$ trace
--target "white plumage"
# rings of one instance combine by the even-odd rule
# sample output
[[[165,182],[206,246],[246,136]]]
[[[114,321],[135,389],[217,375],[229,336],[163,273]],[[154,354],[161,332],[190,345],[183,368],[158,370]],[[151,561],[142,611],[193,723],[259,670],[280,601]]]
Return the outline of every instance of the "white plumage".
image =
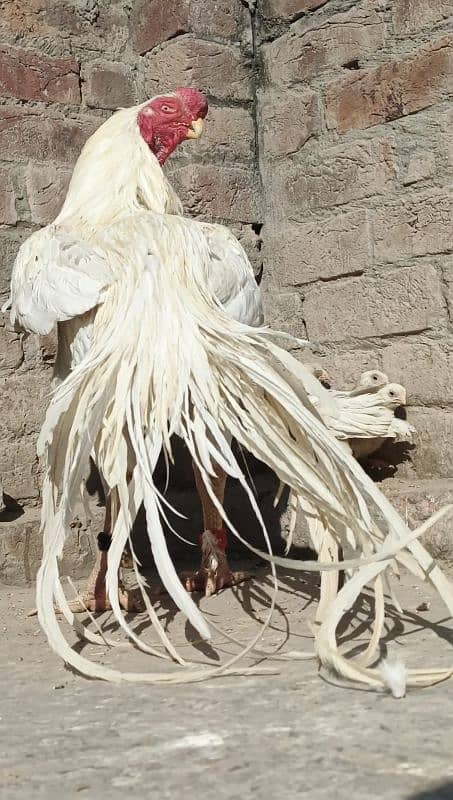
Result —
[[[394,558],[401,559],[416,573],[427,573],[453,611],[453,591],[416,538],[434,519],[413,534],[330,431],[339,407],[355,418],[353,430],[336,420],[335,436],[359,435],[371,407],[352,398],[336,399],[289,354],[275,345],[262,323],[261,303],[251,267],[240,245],[225,228],[183,218],[180,203],[156,159],[139,132],[136,115],[141,107],[115,113],[88,141],[75,168],[64,207],[53,224],[34,234],[21,248],[14,268],[11,290],[12,319],[28,330],[47,333],[56,322],[59,327],[58,384],[51,401],[38,445],[47,471],[43,491],[43,559],[36,586],[39,620],[54,650],[81,672],[108,680],[189,681],[236,670],[237,656],[216,670],[194,668],[179,675],[122,673],[90,661],[68,646],[53,610],[56,601],[71,624],[75,623],[59,583],[58,564],[72,517],[81,499],[91,453],[109,490],[117,493],[119,503],[108,557],[107,590],[116,619],[143,651],[154,652],[129,627],[118,604],[118,566],[138,508],[144,502],[150,543],[161,580],[181,610],[204,638],[211,636],[208,621],[183,588],[169,556],[162,527],[168,505],[154,484],[153,472],[162,449],[172,458],[171,437],[175,432],[183,439],[209,491],[215,463],[243,485],[269,544],[259,508],[229,445],[231,436],[275,471],[305,513],[320,523],[318,549],[328,563],[295,562],[268,556],[272,564],[282,562],[297,568],[336,570],[344,566],[355,572],[338,595],[330,589],[314,647],[322,663],[355,680],[383,686],[379,671],[342,657],[336,642],[336,627],[365,584],[371,580],[376,586]],[[353,558],[341,565],[331,559],[341,539],[357,548]],[[170,656],[182,662],[147,601],[147,610]],[[407,683],[427,683],[449,672],[441,669],[432,675],[409,670]],[[374,636],[367,652],[367,665],[375,651],[379,637]],[[222,508],[218,508],[226,524],[238,536]],[[315,408],[306,393],[317,399]]]
[[[406,693],[407,669],[404,663],[401,659],[393,657],[387,657],[380,662],[379,668],[385,685],[388,690],[395,698],[400,699],[404,697]]]
[[[331,389],[332,394],[337,397],[354,396],[365,392],[369,392],[377,390],[389,383],[388,376],[384,373],[378,370],[370,370],[362,373],[356,386],[351,390],[341,390]]]
[[[406,405],[406,391],[400,384],[389,383],[386,375],[378,371],[370,371],[362,374],[356,387],[350,391],[327,390],[312,373],[309,381],[304,383],[311,401],[334,436],[341,441],[346,441],[356,457],[361,458],[377,450],[387,438],[399,441],[411,441],[416,432],[414,427],[408,423],[395,417],[395,409]]]
[[[403,387],[398,384],[389,384],[371,392],[366,391],[356,395],[335,398],[338,410],[335,417],[331,417],[327,423],[338,439],[386,437],[390,426],[394,418],[395,408],[406,404],[406,393]]]

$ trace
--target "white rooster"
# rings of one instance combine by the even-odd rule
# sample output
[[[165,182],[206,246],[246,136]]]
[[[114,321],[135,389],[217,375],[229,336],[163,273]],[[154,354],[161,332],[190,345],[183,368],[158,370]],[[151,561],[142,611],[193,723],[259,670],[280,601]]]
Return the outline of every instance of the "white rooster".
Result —
[[[212,591],[233,581],[225,556],[225,525],[238,536],[222,506],[226,475],[238,479],[247,494],[270,547],[260,510],[230,447],[231,436],[274,470],[308,512],[320,516],[325,533],[347,530],[359,549],[355,559],[325,567],[357,569],[333,603],[315,639],[318,658],[344,675],[382,687],[380,671],[347,661],[337,648],[334,630],[366,581],[376,580],[405,547],[405,562],[416,572],[427,572],[452,611],[453,595],[443,576],[405,524],[351,456],[326,428],[302,386],[313,377],[290,354],[276,346],[269,331],[261,326],[262,316],[259,294],[250,265],[239,243],[225,228],[184,218],[180,202],[162,172],[162,164],[181,141],[199,136],[207,108],[206,98],[194,89],[180,89],[132,108],[118,111],[88,140],[76,165],[63,209],[53,224],[32,235],[21,247],[12,273],[11,318],[22,328],[45,335],[58,323],[59,345],[56,373],[58,380],[40,437],[39,450],[45,466],[42,519],[43,557],[37,580],[37,608],[40,622],[53,649],[81,673],[110,680],[172,681],[176,675],[122,673],[85,658],[69,646],[58,624],[56,604],[71,624],[76,623],[60,584],[58,565],[71,520],[82,497],[90,454],[95,460],[107,490],[109,506],[104,533],[99,538],[100,554],[85,602],[96,610],[110,605],[119,623],[143,651],[156,654],[129,626],[120,608],[130,600],[118,585],[118,568],[138,508],[144,502],[148,534],[157,570],[166,589],[202,637],[210,639],[210,626],[180,581],[168,552],[162,525],[169,504],[154,483],[153,473],[161,451],[172,460],[171,435],[180,435],[191,454],[204,507],[203,566],[188,586]],[[147,611],[171,657],[184,663],[167,637],[146,594],[142,592]],[[180,680],[196,680],[231,668],[238,656],[215,670],[186,669]],[[426,674],[409,673],[409,682],[427,682]],[[294,566],[318,570],[323,564],[290,562]],[[367,652],[376,652],[376,634]],[[268,556],[275,577],[274,557]],[[381,519],[382,531],[372,518]]]

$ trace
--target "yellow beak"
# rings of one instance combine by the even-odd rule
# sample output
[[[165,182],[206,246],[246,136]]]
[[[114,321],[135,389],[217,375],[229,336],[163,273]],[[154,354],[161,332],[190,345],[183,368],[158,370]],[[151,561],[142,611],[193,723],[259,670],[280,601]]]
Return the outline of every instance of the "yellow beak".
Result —
[[[199,118],[193,121],[187,132],[186,139],[196,139],[200,137],[202,133],[204,122],[203,118]]]

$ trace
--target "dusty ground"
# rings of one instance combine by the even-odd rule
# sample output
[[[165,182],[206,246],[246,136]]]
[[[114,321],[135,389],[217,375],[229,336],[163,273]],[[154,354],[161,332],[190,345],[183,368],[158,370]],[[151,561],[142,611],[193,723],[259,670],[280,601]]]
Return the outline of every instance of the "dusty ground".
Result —
[[[453,681],[428,689],[412,692],[400,702],[387,695],[337,687],[334,679],[319,675],[315,661],[272,662],[279,674],[262,677],[223,678],[205,683],[180,686],[113,685],[84,679],[68,671],[47,646],[36,619],[25,617],[33,602],[33,589],[3,588],[0,603],[0,624],[3,635],[0,662],[2,680],[0,780],[2,798],[146,798],[210,797],[216,800],[255,798],[294,798],[379,800],[453,798],[452,720]],[[399,595],[406,612],[402,620],[391,614],[387,639],[390,650],[403,654],[407,665],[445,665],[451,662],[452,626],[429,586],[416,587],[412,578],[403,577]],[[308,620],[312,617],[317,587],[290,576],[282,581],[280,604],[273,627],[265,636],[266,645],[282,643],[284,649],[310,650]],[[262,600],[269,596],[268,578],[262,571],[236,595],[231,590],[202,603],[218,623],[244,641],[257,630],[257,619],[264,616]],[[159,610],[184,655],[204,662],[214,653],[200,644],[163,597]],[[84,651],[106,664],[131,669],[143,669],[145,657],[133,650],[121,651],[89,647]],[[217,636],[222,659],[235,648]],[[360,615],[362,622],[367,616],[368,600],[362,599]],[[415,611],[425,601],[431,604],[428,611]],[[284,643],[288,622],[291,630],[290,640]],[[108,616],[101,621],[109,629]],[[187,637],[196,642],[187,646]]]

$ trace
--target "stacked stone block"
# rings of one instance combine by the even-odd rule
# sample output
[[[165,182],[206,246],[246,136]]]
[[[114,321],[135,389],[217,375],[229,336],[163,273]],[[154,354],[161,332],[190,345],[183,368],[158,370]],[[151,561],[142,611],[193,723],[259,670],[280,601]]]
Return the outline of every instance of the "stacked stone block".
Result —
[[[242,240],[258,273],[263,266],[263,289],[268,319],[275,326],[310,341],[309,357],[321,360],[339,385],[351,385],[362,370],[377,366],[408,387],[410,419],[421,433],[416,448],[398,469],[402,497],[410,484],[422,495],[425,480],[436,505],[435,479],[442,479],[442,498],[453,472],[452,321],[453,307],[453,145],[453,31],[450,0],[167,0],[28,0],[4,2],[0,22],[0,302],[7,298],[11,266],[20,243],[32,232],[53,219],[61,206],[74,162],[85,140],[112,111],[181,85],[193,85],[207,92],[211,109],[204,139],[181,146],[166,168],[190,215],[228,223]],[[0,550],[10,581],[28,548],[15,509],[23,507],[35,533],[40,498],[35,443],[46,403],[55,346],[54,336],[20,338],[3,318],[0,322],[0,470],[9,513],[0,526],[11,539]],[[39,556],[28,561],[27,576],[32,576]],[[299,358],[304,351],[291,344]]]
[[[276,306],[275,295],[283,297],[283,306],[297,306],[314,350],[339,384],[351,385],[361,370],[377,366],[408,387],[409,417],[421,432],[416,448],[397,474],[411,480],[452,474],[449,454],[452,450],[451,361],[453,340],[451,327],[453,158],[449,123],[452,119],[453,24],[451,3],[410,0],[343,2],[299,2],[267,0],[262,6],[260,58],[261,64],[258,110],[259,160],[264,193],[263,251],[270,309]],[[302,109],[306,109],[303,126],[292,126]]]

